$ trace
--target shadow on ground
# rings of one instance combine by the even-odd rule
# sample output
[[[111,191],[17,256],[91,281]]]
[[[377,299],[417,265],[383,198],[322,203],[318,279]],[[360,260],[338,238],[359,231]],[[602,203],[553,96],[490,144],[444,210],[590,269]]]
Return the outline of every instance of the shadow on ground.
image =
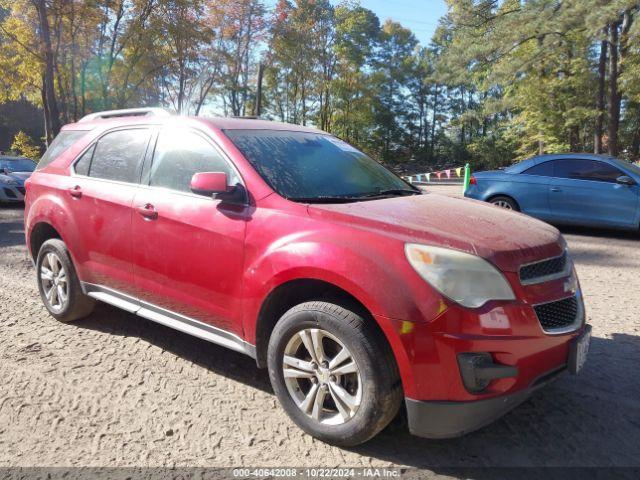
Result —
[[[0,247],[10,247],[18,245],[25,245],[23,214],[24,206],[21,202],[16,204],[0,204]]]
[[[635,373],[640,363],[640,336],[618,334],[609,339],[593,338],[588,362],[580,376],[565,375],[501,419],[479,431],[457,439],[435,441],[414,437],[407,432],[401,416],[372,441],[351,450],[357,453],[397,464],[428,469],[445,474],[467,478],[495,478],[495,472],[474,471],[480,466],[516,467],[529,466],[640,466],[640,376]],[[116,335],[136,336],[211,371],[272,394],[266,371],[258,369],[252,359],[243,355],[175,331],[105,305],[99,305],[91,316],[77,323],[78,327],[92,329]]]
[[[93,313],[89,317],[73,323],[75,326],[127,337],[137,337],[215,373],[222,375],[250,386],[267,392],[272,393],[270,382],[266,370],[258,369],[254,360],[245,355],[180,332],[102,303],[98,303]]]
[[[619,248],[635,247],[640,244],[640,234],[635,232],[574,227],[562,227],[561,231],[568,241],[570,253],[577,264],[589,265],[599,267],[630,269],[640,268],[640,260],[634,257],[620,255]]]

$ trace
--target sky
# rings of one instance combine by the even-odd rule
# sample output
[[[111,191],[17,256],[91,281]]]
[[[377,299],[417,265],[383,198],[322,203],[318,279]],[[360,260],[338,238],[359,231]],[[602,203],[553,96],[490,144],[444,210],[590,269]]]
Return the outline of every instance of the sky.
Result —
[[[378,15],[382,23],[388,18],[398,22],[407,28],[412,30],[422,45],[428,45],[437,26],[439,18],[446,14],[447,10],[445,0],[361,0],[361,5],[371,10]]]

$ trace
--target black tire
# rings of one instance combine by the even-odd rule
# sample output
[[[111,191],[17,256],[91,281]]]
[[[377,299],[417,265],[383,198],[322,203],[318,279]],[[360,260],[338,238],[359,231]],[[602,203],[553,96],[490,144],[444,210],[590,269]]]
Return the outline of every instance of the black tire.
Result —
[[[74,321],[88,316],[93,310],[95,305],[95,301],[84,294],[77,276],[76,271],[66,246],[62,240],[58,239],[50,239],[43,243],[38,253],[36,264],[36,270],[38,286],[43,303],[51,315],[58,320],[65,323]],[[60,308],[54,308],[50,303],[45,292],[45,286],[41,276],[43,264],[47,262],[45,259],[49,253],[54,253],[59,260],[66,273],[66,278],[67,300],[61,303]]]
[[[519,206],[516,201],[512,198],[507,196],[496,196],[492,198],[487,202],[502,208],[519,212],[520,210]]]
[[[391,350],[381,332],[369,325],[360,315],[339,305],[318,301],[301,304],[287,311],[276,324],[269,341],[267,361],[272,386],[283,408],[294,422],[307,433],[325,442],[339,446],[353,446],[366,442],[387,426],[396,415],[403,399],[401,384],[396,364]],[[338,425],[327,425],[313,418],[299,407],[285,383],[283,368],[283,358],[289,341],[301,331],[318,328],[332,335],[347,348],[358,368],[361,392],[361,402],[349,419]],[[328,391],[329,405],[335,405],[329,384],[325,384],[317,378],[313,381]]]

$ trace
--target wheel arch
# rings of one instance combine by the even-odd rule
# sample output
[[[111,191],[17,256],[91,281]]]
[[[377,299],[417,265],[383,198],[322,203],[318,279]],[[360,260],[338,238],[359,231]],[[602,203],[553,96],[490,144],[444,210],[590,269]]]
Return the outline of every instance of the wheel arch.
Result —
[[[332,283],[322,280],[310,278],[298,278],[282,283],[271,290],[262,303],[258,315],[255,332],[256,352],[256,361],[259,367],[266,367],[267,349],[271,334],[276,324],[285,312],[297,305],[309,301],[317,300],[335,303],[360,315],[381,337],[389,348],[389,350],[393,355],[393,350],[383,330],[367,307],[354,295],[342,288]]]
[[[62,237],[58,230],[49,223],[45,221],[39,221],[32,226],[28,241],[29,251],[33,260],[35,261],[42,244],[48,240],[55,238],[62,240]]]
[[[521,207],[519,203],[512,195],[503,193],[493,193],[487,197],[485,201],[489,203],[494,199],[498,197],[504,197],[509,199],[513,201],[520,211]]]

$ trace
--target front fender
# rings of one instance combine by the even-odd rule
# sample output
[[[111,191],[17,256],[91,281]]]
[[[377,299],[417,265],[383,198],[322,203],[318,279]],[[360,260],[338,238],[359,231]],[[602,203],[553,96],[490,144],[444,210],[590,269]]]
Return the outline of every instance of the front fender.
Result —
[[[244,331],[248,341],[255,342],[257,320],[262,304],[273,290],[287,282],[306,279],[319,280],[333,285],[347,292],[363,304],[373,316],[404,321],[419,322],[436,317],[442,309],[442,299],[414,271],[405,258],[403,241],[385,237],[373,232],[359,231],[357,235],[345,230],[331,228],[316,231],[303,229],[297,233],[274,241],[261,253],[247,259],[244,278],[245,304]],[[246,252],[252,252],[254,248],[248,248]]]

